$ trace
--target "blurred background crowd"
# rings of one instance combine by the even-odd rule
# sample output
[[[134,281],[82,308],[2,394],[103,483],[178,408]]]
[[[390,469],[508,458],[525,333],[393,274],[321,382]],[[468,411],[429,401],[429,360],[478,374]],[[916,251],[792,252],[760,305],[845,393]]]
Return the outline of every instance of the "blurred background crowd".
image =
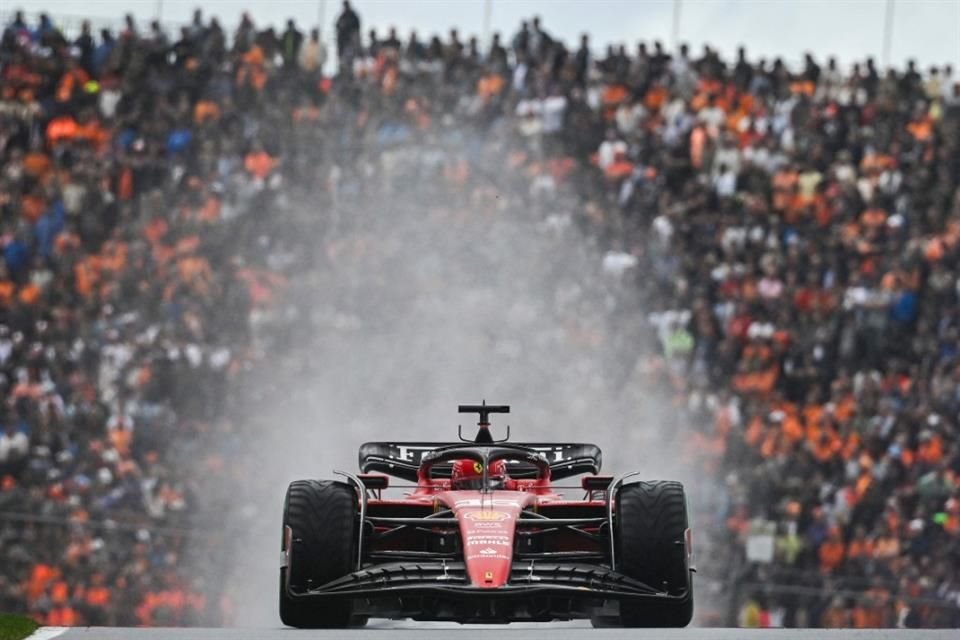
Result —
[[[480,233],[522,253],[499,224],[514,216],[567,258],[552,265],[540,298],[512,309],[503,322],[527,326],[551,314],[563,329],[534,345],[496,344],[503,358],[571,342],[584,354],[577,384],[604,386],[619,395],[640,388],[668,401],[662,419],[677,426],[670,441],[653,443],[710,477],[693,495],[703,589],[700,622],[749,626],[960,626],[960,85],[951,67],[878,69],[871,59],[841,70],[833,59],[723,59],[711,48],[667,50],[658,41],[630,47],[561,42],[536,18],[483,44],[454,30],[441,37],[369,29],[345,2],[330,43],[290,22],[278,30],[243,17],[232,33],[201,12],[176,33],[126,17],[124,29],[63,33],[49,16],[9,15],[0,42],[0,560],[0,610],[25,611],[45,624],[231,624],[238,616],[228,585],[194,568],[197,554],[225,562],[231,553],[217,518],[257,475],[257,457],[241,446],[266,387],[258,363],[278,360],[294,379],[337,363],[332,354],[305,358],[303,344],[370,326],[410,304],[444,304],[430,295],[440,277],[481,289],[475,270],[450,274],[442,250],[407,273],[402,215]],[[334,279],[349,283],[322,307],[296,304]],[[473,245],[481,272],[497,273],[501,266]],[[405,274],[404,285],[383,287],[391,272]],[[379,316],[363,296],[376,290]],[[598,374],[590,362],[617,363]]]

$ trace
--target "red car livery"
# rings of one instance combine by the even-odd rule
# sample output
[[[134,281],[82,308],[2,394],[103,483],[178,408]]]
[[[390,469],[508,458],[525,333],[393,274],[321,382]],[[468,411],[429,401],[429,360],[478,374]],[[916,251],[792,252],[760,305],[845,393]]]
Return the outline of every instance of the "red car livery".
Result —
[[[289,485],[284,505],[280,583],[280,617],[286,625],[305,628],[361,626],[371,617],[468,622],[497,622],[589,619],[597,626],[686,626],[693,615],[692,548],[683,487],[678,481],[636,481],[637,473],[601,477],[601,451],[593,444],[513,443],[493,440],[489,432],[489,414],[509,412],[509,406],[461,405],[460,412],[480,414],[477,437],[457,443],[368,443],[360,446],[360,473],[337,472],[343,481],[300,480]],[[580,482],[561,485],[559,481],[577,477]]]

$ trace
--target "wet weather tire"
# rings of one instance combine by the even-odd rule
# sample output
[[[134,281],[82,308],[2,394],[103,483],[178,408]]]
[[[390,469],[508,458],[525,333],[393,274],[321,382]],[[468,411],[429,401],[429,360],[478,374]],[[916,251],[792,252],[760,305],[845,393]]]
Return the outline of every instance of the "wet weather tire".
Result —
[[[688,522],[685,493],[681,483],[672,481],[647,481],[627,484],[621,488],[616,498],[615,534],[616,538],[616,570],[659,590],[683,597],[678,599],[647,604],[623,604],[618,622],[624,627],[684,627],[691,621],[693,612],[693,598],[691,572],[687,558],[686,537]]]
[[[366,621],[364,617],[354,616],[346,602],[327,605],[298,600],[290,596],[286,588],[288,570],[290,591],[301,592],[314,588],[348,574],[353,570],[356,556],[358,516],[358,500],[356,491],[349,485],[334,481],[302,480],[290,484],[285,498],[283,516],[284,534],[282,551],[287,551],[287,567],[282,567],[280,574],[280,618],[285,625],[303,628],[338,628],[363,625]],[[290,527],[289,550],[286,549],[286,527]]]

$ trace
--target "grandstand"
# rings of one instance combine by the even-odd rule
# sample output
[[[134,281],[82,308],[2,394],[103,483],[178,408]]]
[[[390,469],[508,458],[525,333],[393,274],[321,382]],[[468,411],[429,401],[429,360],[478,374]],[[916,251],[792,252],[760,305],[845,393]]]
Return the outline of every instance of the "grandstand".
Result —
[[[700,623],[749,626],[960,627],[960,85],[952,67],[878,69],[870,59],[846,69],[812,56],[800,64],[719,55],[715,50],[644,43],[636,50],[563,43],[537,21],[486,44],[458,35],[417,39],[380,30],[376,41],[349,15],[339,14],[331,38],[239,19],[228,33],[213,17],[182,25],[56,25],[13,13],[4,22],[0,50],[0,426],[0,610],[27,613],[47,625],[216,625],[243,622],[244,599],[227,575],[245,552],[238,530],[276,527],[269,512],[244,510],[263,480],[264,450],[288,437],[267,409],[305,392],[295,381],[353,374],[343,341],[374,342],[395,329],[392,318],[437,320],[432,310],[450,290],[484,290],[481,271],[524,300],[503,317],[525,340],[485,342],[481,330],[458,348],[540,364],[503,388],[542,398],[556,350],[570,351],[567,397],[594,392],[629,407],[636,394],[661,398],[658,419],[677,428],[635,434],[696,472]],[[392,407],[395,382],[367,363],[363,401],[375,410]],[[440,225],[468,237],[439,250],[422,244]],[[595,408],[570,402],[564,419],[587,425]],[[404,375],[426,389],[424,365],[404,364]],[[489,299],[459,299],[489,310]]]

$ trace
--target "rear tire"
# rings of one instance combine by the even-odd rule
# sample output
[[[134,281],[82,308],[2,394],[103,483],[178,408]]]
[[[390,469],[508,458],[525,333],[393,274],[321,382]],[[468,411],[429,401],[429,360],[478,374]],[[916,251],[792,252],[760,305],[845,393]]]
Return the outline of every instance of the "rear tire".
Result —
[[[618,622],[624,627],[684,627],[691,622],[693,611],[693,598],[691,574],[687,559],[686,534],[688,519],[684,489],[682,483],[671,481],[646,481],[624,485],[616,497],[616,570],[627,576],[643,582],[652,587],[677,595],[685,594],[682,599],[649,604],[631,604],[623,606]],[[596,620],[601,624],[606,621]]]
[[[339,628],[365,625],[366,618],[353,615],[349,604],[344,602],[325,604],[295,599],[286,592],[287,572],[291,592],[301,592],[315,588],[348,574],[354,569],[358,531],[358,500],[356,491],[349,485],[332,481],[302,480],[289,484],[284,504],[283,526],[291,528],[290,548],[288,552],[288,567],[281,568],[279,608],[281,620],[285,625],[302,628]]]

